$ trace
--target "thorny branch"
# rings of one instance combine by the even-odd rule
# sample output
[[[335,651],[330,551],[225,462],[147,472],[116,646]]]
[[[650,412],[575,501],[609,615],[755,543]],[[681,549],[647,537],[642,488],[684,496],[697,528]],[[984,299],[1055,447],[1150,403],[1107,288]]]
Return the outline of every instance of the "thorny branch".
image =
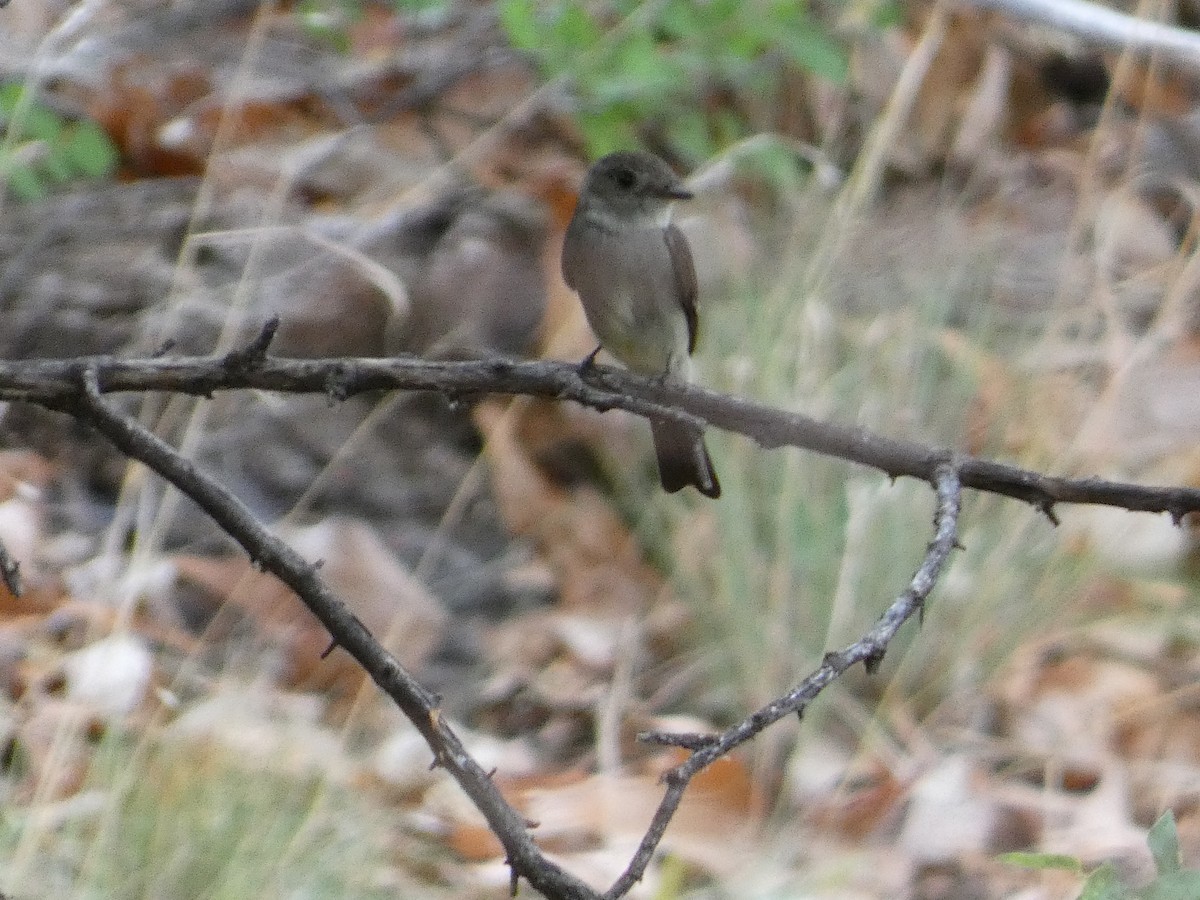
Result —
[[[433,362],[413,358],[309,360],[272,359],[266,354],[274,329],[271,322],[244,351],[213,358],[119,360],[107,357],[67,361],[0,362],[0,400],[26,401],[66,413],[92,425],[124,453],[149,467],[195,502],[244,548],[254,563],[284,581],[330,631],[333,644],[347,650],[421,732],[437,763],[448,771],[477,806],[505,848],[515,887],[520,876],[549,898],[613,900],[626,894],[642,877],[693,776],[785,715],[800,713],[828,685],[857,662],[874,671],[902,624],[920,611],[955,545],[962,487],[991,491],[1032,503],[1053,519],[1053,505],[1063,502],[1108,504],[1134,510],[1168,512],[1177,520],[1200,508],[1200,491],[1172,487],[1158,488],[1089,479],[1057,478],[914,443],[891,440],[860,429],[834,425],[702,389],[665,383],[598,366],[584,375],[571,363],[499,361]],[[317,568],[271,534],[242,502],[173,448],[106,400],[104,393],[166,391],[204,396],[237,388],[325,394],[335,401],[360,392],[386,389],[435,391],[451,398],[500,393],[567,399],[594,407],[698,422],[747,435],[765,447],[796,446],[870,466],[893,477],[910,476],[930,482],[936,490],[935,537],[912,581],[865,636],[842,650],[827,654],[820,667],[793,689],[720,735],[645,734],[644,741],[689,749],[689,759],[666,774],[664,795],[648,830],[626,870],[606,893],[600,894],[545,857],[531,836],[531,824],[507,803],[486,772],[470,756],[439,712],[439,700],[404,670],[318,577]]]
[[[693,777],[717,759],[754,737],[771,724],[793,713],[802,714],[807,705],[828,685],[856,663],[861,662],[872,672],[881,663],[889,643],[903,624],[922,608],[950,554],[956,548],[962,488],[957,471],[950,465],[940,465],[934,475],[937,504],[934,519],[935,536],[906,591],[896,598],[868,633],[841,651],[827,653],[821,665],[787,694],[767,704],[720,735],[683,735],[663,733],[644,733],[638,736],[642,741],[691,749],[691,757],[662,776],[667,788],[649,828],[627,869],[604,896],[606,900],[623,896],[640,879]]]
[[[577,402],[600,410],[621,409],[640,415],[697,422],[745,435],[768,449],[792,445],[877,469],[892,478],[913,477],[931,483],[938,465],[954,462],[965,487],[1012,497],[1029,503],[1054,519],[1054,507],[1060,503],[1109,505],[1133,511],[1168,512],[1177,523],[1188,513],[1200,511],[1200,490],[1180,487],[1154,487],[1089,478],[1075,479],[1045,475],[1003,463],[966,456],[952,450],[884,437],[861,428],[834,424],[697,387],[664,382],[603,366],[593,366],[585,376],[571,363],[548,361],[515,361],[501,358],[463,361],[431,361],[413,357],[316,359],[310,360],[273,358],[256,348],[249,366],[246,354],[217,357],[127,360],[105,357],[64,360],[0,361],[0,401],[26,401],[57,409],[77,401],[83,372],[93,370],[99,393],[162,391],[207,396],[222,390],[258,389],[285,393],[322,393],[335,401],[366,392],[386,390],[431,391],[455,400],[490,394],[526,395]]]
[[[99,393],[95,369],[85,368],[81,374],[82,395],[62,409],[94,427],[126,455],[145,464],[191,499],[242,546],[256,566],[271,573],[290,587],[330,632],[335,643],[346,649],[414,724],[434,752],[436,764],[447,769],[481,812],[504,846],[514,875],[524,875],[534,887],[551,898],[595,898],[595,892],[542,855],[530,836],[527,823],[505,800],[485,770],[471,757],[439,711],[439,699],[414,679],[318,577],[316,568],[268,530],[236,496],[197,469],[194,464],[132,418],[105,402]]]

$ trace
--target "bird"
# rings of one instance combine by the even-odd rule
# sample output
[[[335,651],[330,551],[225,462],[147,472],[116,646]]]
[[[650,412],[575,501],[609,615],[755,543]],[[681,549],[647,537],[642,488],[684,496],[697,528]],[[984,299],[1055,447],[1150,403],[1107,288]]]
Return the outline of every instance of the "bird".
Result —
[[[578,295],[591,328],[600,344],[581,366],[590,366],[601,347],[633,372],[689,382],[698,329],[697,282],[692,254],[684,233],[669,220],[673,201],[692,199],[683,182],[663,160],[644,151],[611,152],[594,163],[588,171],[564,239],[561,267],[565,282]],[[720,496],[721,488],[699,426],[673,419],[651,418],[650,422],[662,487],[672,494],[691,484],[702,494],[714,499]]]

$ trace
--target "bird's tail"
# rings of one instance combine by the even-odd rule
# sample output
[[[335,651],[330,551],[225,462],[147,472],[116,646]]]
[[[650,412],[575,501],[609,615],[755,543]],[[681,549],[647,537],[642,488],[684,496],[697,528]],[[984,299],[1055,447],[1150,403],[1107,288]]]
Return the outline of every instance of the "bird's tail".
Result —
[[[661,483],[666,492],[673,493],[690,484],[704,495],[714,499],[720,496],[721,488],[710,457],[704,442],[702,429],[676,421],[652,420],[651,424]]]

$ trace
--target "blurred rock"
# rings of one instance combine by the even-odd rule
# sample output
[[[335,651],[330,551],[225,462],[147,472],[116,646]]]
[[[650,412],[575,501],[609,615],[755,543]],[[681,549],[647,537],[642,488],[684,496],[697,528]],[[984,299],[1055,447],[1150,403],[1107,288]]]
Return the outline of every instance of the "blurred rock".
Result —
[[[918,779],[910,793],[910,801],[899,841],[911,858],[923,864],[949,862],[972,855],[991,852],[990,841],[996,818],[996,801],[989,793],[978,763],[965,755],[942,758]]]
[[[191,272],[176,265],[191,218],[199,183],[196,179],[167,179],[97,187],[52,197],[37,203],[7,202],[0,223],[0,307],[6,324],[0,337],[0,351],[5,358],[68,357],[124,351],[140,343],[148,325],[163,313],[171,296],[183,307],[170,336],[186,344],[200,346],[214,337],[225,313]],[[227,218],[213,217],[210,224],[216,228],[240,218],[235,212]]]
[[[546,237],[546,216],[530,199],[514,192],[501,192],[465,203],[431,253],[423,277],[414,284],[408,310],[397,310],[388,325],[387,352],[415,352],[430,355],[494,352],[510,355],[523,354],[532,346],[546,308],[546,293],[540,262],[541,249]]]
[[[540,265],[545,216],[536,203],[513,192],[489,196],[478,186],[454,183],[373,222],[311,213],[285,202],[282,214],[292,226],[261,229],[262,210],[252,191],[216,192],[197,216],[197,180],[177,179],[114,185],[57,196],[39,204],[9,204],[0,223],[0,307],[9,325],[0,336],[0,352],[9,359],[110,354],[145,356],[172,341],[171,354],[219,353],[250,338],[272,314],[282,318],[273,353],[298,357],[377,356],[385,350],[385,334],[411,352],[520,354],[536,339],[546,298]],[[191,422],[201,428],[192,456],[267,522],[286,515],[302,523],[349,515],[379,533],[407,566],[419,566],[438,603],[457,614],[449,633],[435,640],[437,666],[469,664],[476,643],[469,620],[544,601],[546,593],[514,590],[499,559],[523,565],[489,495],[485,469],[475,469],[481,441],[466,409],[431,395],[368,396],[332,404],[324,397],[285,397],[232,391],[172,413],[157,426],[165,438],[176,443]],[[115,513],[128,462],[71,419],[17,403],[0,418],[0,443],[37,448],[66,475],[46,489],[53,531],[65,529],[98,537]],[[141,519],[126,528],[153,527],[165,548],[226,553],[230,542],[203,513],[188,503],[173,506],[169,519]],[[158,509],[166,492],[156,479],[142,486],[144,510]],[[150,406],[147,422],[169,409]],[[449,668],[438,679],[455,681]]]
[[[72,653],[63,660],[67,698],[99,716],[116,717],[131,713],[142,701],[146,695],[153,670],[153,656],[143,640],[131,634],[113,634]]]

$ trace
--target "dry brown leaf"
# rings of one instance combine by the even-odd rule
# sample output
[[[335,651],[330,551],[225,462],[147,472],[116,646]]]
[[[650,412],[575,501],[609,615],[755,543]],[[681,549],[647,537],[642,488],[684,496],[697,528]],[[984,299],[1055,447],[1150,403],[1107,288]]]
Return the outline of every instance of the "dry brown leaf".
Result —
[[[449,847],[466,861],[479,862],[494,859],[503,854],[503,847],[496,835],[485,825],[465,823],[455,823],[446,834],[446,841]]]
[[[526,789],[527,813],[541,824],[539,830],[563,839],[569,833],[579,846],[606,845],[624,848],[633,847],[645,831],[661,797],[662,786],[653,774],[636,776],[596,775],[574,785],[553,789]],[[748,776],[739,761],[722,761],[706,778],[690,786],[664,838],[662,848],[711,873],[732,872],[743,864],[752,847],[757,820],[749,814],[751,795]]]
[[[658,773],[682,760],[676,753],[662,756],[644,774],[583,774],[577,771],[551,772],[512,778],[498,772],[495,780],[507,799],[532,822],[534,837],[542,848],[561,857],[587,856],[611,881],[628,861],[628,854],[644,833],[663,792]],[[730,872],[745,864],[758,825],[752,780],[740,760],[727,758],[717,762],[694,780],[663,840],[662,848],[709,873]],[[427,792],[422,809],[445,824],[444,837],[453,849],[468,860],[480,862],[502,856],[502,848],[457,787],[444,777],[437,788]]]
[[[0,502],[6,502],[18,494],[32,492],[34,495],[49,484],[57,471],[57,467],[43,456],[30,450],[2,450],[0,454]]]
[[[861,761],[855,764],[852,771],[840,770],[842,776],[825,793],[814,796],[805,806],[807,820],[824,832],[832,832],[854,841],[861,841],[878,832],[896,817],[906,796],[906,787],[887,766],[876,760],[864,765]]]
[[[321,576],[339,598],[409,669],[418,670],[441,637],[447,616],[438,601],[386,547],[369,527],[353,521],[333,518],[311,527],[291,530],[285,537],[306,559],[322,561]],[[366,677],[356,662],[346,654],[321,655],[331,642],[327,631],[276,577],[256,570],[243,558],[176,557],[175,563],[182,578],[205,589],[246,614],[268,639],[285,647],[283,683],[333,691],[343,698],[355,692]]]
[[[16,747],[26,762],[27,769],[17,788],[17,799],[22,802],[34,801],[43,802],[73,795],[83,783],[96,744],[104,729],[103,723],[85,706],[55,698],[43,697],[23,720],[19,722],[11,736],[16,740]]]
[[[0,541],[11,560],[17,564],[24,593],[20,598],[13,596],[6,583],[0,582],[0,617],[19,615],[40,611],[47,611],[60,601],[61,584],[43,574],[42,552],[46,539],[42,493],[56,476],[56,467],[41,455],[31,451],[9,450],[0,452]]]
[[[101,125],[121,150],[123,159],[136,174],[154,177],[172,177],[195,174],[203,171],[205,146],[168,146],[161,141],[162,131],[169,121],[192,103],[208,96],[213,87],[208,73],[198,66],[185,64],[177,68],[160,69],[154,61],[142,58],[118,63],[110,74],[105,89],[89,91],[81,98],[89,116]]]
[[[1127,770],[1119,765],[1110,765],[1105,768],[1094,789],[1077,796],[1057,814],[1048,817],[1040,849],[1046,852],[1068,854],[1081,860],[1086,867],[1093,867],[1105,861],[1114,861],[1127,877],[1140,882],[1154,873],[1146,840],[1146,829],[1135,824],[1132,819],[1132,798]]]
[[[947,30],[918,93],[908,127],[900,132],[895,143],[888,148],[890,165],[910,176],[921,176],[947,160],[955,144],[963,112],[968,108],[976,80],[983,68],[987,38],[980,16],[965,14],[951,17]],[[862,54],[856,62],[860,80],[881,106],[893,91],[904,60],[911,51],[910,38],[897,33],[887,36],[870,56]]]
[[[485,453],[492,470],[494,492],[503,517],[512,532],[534,539],[557,576],[563,608],[614,616],[641,613],[662,589],[662,580],[642,559],[637,542],[607,502],[597,492],[585,486],[569,491],[556,485],[543,473],[519,439],[521,419],[532,411],[522,402],[485,401],[475,408],[475,420],[487,438]]]
[[[488,669],[492,674],[479,693],[477,719],[507,733],[536,733],[541,750],[558,758],[576,757],[585,748],[590,748],[597,706],[609,695],[616,657],[611,638],[622,632],[619,620],[593,619],[544,610],[527,613],[489,629],[486,647]],[[580,640],[600,645],[584,649],[584,657],[578,654]],[[581,638],[580,631],[592,634],[594,638]]]
[[[1200,767],[1200,716],[1193,714],[1190,688],[1194,651],[1188,646],[1177,647],[1187,655],[1174,660],[1167,632],[1124,597],[1108,612],[1109,617],[1082,633],[1024,647],[1015,657],[1004,687],[1006,711],[1002,736],[1023,758],[1001,791],[1004,805],[1017,820],[1026,821],[1026,847],[1078,857],[1089,867],[1113,859],[1124,876],[1138,882],[1150,874],[1145,830],[1165,807],[1189,803]],[[1168,604],[1186,605],[1186,598],[1167,599]]]
[[[1084,760],[1105,758],[1114,752],[1115,728],[1123,711],[1152,701],[1161,692],[1157,679],[1141,667],[1118,661],[1076,655],[1041,664],[1025,696],[1011,696],[1011,731],[1024,747]]]
[[[1195,108],[1195,84],[1186,73],[1174,67],[1145,63],[1134,59],[1123,61],[1123,65],[1112,65],[1109,69],[1122,76],[1114,80],[1112,93],[1141,114],[1156,116],[1174,116],[1186,114]]]

